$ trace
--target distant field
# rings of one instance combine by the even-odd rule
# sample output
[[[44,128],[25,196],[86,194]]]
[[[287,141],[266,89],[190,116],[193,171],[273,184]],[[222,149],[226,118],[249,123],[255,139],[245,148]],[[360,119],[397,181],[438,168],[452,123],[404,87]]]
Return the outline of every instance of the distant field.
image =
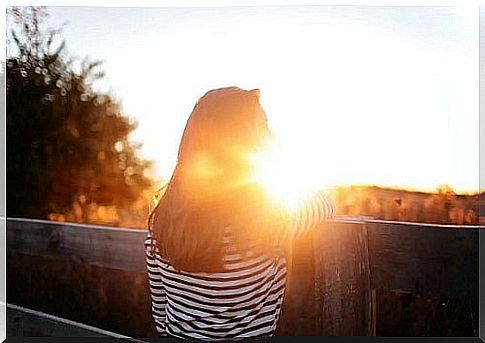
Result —
[[[479,209],[478,194],[472,195],[465,195],[455,194],[451,188],[444,186],[438,188],[436,193],[430,193],[384,188],[373,186],[341,186],[334,189],[333,194],[337,207],[337,213],[341,215],[360,215],[372,217],[376,219],[408,221],[414,222],[467,225],[479,225]]]

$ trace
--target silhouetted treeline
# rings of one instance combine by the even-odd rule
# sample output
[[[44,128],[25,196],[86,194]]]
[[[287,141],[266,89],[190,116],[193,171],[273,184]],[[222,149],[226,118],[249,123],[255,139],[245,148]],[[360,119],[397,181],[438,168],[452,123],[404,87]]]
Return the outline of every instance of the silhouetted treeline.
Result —
[[[137,157],[139,146],[128,140],[128,136],[137,124],[122,115],[119,103],[108,94],[102,94],[93,90],[92,83],[103,76],[99,62],[82,61],[80,71],[74,71],[73,61],[66,56],[64,42],[52,48],[59,30],[44,30],[42,23],[47,14],[43,8],[35,7],[21,8],[15,7],[8,10],[11,21],[9,47],[17,51],[16,55],[6,57],[6,92],[7,108],[6,112],[7,170],[7,215],[13,217],[43,218],[81,222],[120,224],[120,210],[131,211],[130,218],[138,216],[137,223],[146,217],[148,201],[140,201],[140,197],[151,189],[153,181],[147,176],[151,163]],[[133,219],[124,219],[125,223]]]

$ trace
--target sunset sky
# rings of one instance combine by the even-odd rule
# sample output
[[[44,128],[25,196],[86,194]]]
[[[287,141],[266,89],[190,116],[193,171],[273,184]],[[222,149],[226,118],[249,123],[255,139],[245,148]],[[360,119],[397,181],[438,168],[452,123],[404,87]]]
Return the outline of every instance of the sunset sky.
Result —
[[[477,191],[479,179],[478,52],[478,10],[474,7],[457,7],[270,6],[262,7],[172,8],[127,8],[49,7],[48,27],[57,27],[64,22],[68,22],[62,33],[70,55],[104,61],[105,80],[95,85],[98,89],[108,91],[121,101],[124,113],[138,121],[139,125],[131,140],[143,143],[143,156],[156,161],[157,173],[166,179],[171,174],[184,125],[197,99],[210,89],[234,85],[247,89],[261,88],[261,102],[266,111],[270,125],[302,171],[302,175],[317,186],[329,187],[336,184],[367,183],[432,190],[439,184],[448,183],[460,192]]]

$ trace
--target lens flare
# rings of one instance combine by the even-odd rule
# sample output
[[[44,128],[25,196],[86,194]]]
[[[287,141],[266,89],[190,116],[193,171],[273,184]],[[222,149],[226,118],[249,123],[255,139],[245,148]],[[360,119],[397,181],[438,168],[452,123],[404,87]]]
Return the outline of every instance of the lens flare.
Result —
[[[272,199],[281,203],[290,211],[296,210],[303,200],[313,191],[322,188],[318,186],[322,184],[322,175],[317,173],[312,172],[312,164],[304,152],[299,149],[293,144],[283,144],[279,141],[275,141],[266,145],[264,149],[253,153],[249,155],[250,162],[253,168],[250,179],[261,186]]]

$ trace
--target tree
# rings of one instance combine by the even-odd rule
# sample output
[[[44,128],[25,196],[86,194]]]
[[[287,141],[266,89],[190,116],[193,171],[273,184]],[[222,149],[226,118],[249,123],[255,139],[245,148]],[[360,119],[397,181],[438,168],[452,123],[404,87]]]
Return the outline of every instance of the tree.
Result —
[[[452,210],[457,207],[457,200],[456,195],[452,188],[448,184],[444,184],[436,187],[436,194],[432,194],[425,202],[425,207],[427,214],[426,216],[430,222],[444,224],[446,224],[450,222],[454,222],[452,217],[451,219],[449,214],[452,214]]]
[[[49,213],[64,213],[81,210],[82,214],[77,220],[89,221],[82,209],[91,204],[123,208],[132,205],[143,192],[152,186],[152,181],[146,174],[151,166],[151,161],[143,160],[137,156],[140,146],[129,141],[128,136],[137,124],[123,116],[117,101],[108,95],[95,92],[92,87],[93,82],[104,75],[98,71],[100,63],[83,60],[80,73],[74,71],[73,62],[64,55],[65,43],[61,43],[56,49],[52,49],[52,44],[60,30],[42,30],[42,23],[47,13],[42,7],[11,8],[9,14],[14,23],[9,44],[18,50],[17,55],[8,57],[6,65],[7,85],[6,97],[7,101],[7,215],[14,217],[48,218]]]

